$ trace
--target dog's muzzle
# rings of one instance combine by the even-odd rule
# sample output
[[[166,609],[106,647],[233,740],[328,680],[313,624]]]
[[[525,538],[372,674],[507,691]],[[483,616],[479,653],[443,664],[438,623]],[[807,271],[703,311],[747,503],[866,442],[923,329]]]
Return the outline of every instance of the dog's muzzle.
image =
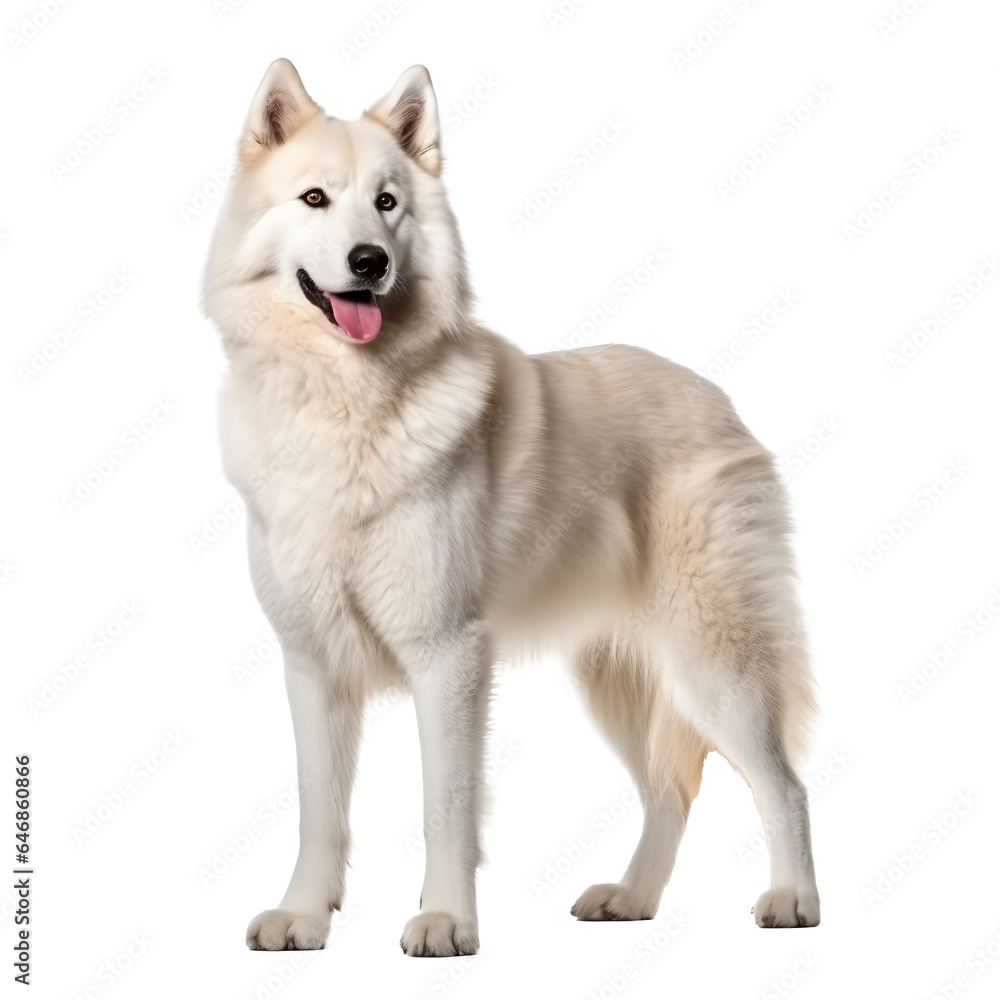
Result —
[[[366,343],[377,337],[381,327],[381,312],[370,289],[352,290],[335,293],[321,290],[305,269],[301,268],[295,273],[306,300],[322,311],[329,322],[341,329],[351,340]],[[369,258],[368,266],[375,271],[380,265],[377,259]],[[388,257],[382,252],[385,262],[385,268],[378,277],[384,276],[388,267]]]

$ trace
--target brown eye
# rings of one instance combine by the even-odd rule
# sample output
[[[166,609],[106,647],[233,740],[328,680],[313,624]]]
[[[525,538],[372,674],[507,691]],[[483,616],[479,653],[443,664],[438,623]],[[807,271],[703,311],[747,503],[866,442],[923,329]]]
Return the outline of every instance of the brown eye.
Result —
[[[324,207],[329,204],[328,198],[321,189],[315,188],[307,191],[300,196],[301,200],[314,207]]]
[[[376,206],[382,211],[391,211],[397,204],[395,197],[387,192],[383,192],[376,198]]]

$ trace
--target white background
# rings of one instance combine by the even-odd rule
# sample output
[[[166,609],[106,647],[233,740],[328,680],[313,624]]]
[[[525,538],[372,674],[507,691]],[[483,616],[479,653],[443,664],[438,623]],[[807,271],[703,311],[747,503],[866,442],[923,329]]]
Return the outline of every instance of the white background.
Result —
[[[1000,955],[996,663],[998,647],[997,290],[998,219],[997,8],[984,0],[907,0],[894,17],[892,2],[671,4],[591,0],[555,19],[555,0],[495,6],[404,0],[362,49],[352,41],[377,8],[369,3],[184,1],[167,6],[101,0],[65,4],[46,24],[41,2],[4,7],[1,268],[3,279],[1,610],[4,627],[3,765],[7,769],[2,864],[13,868],[13,754],[33,755],[33,978],[37,997],[557,997],[996,996],[1000,971],[974,954]],[[328,112],[352,118],[416,61],[430,67],[442,108],[447,179],[486,322],[530,352],[576,341],[639,343],[712,376],[731,394],[748,426],[782,458],[797,516],[796,542],[824,712],[808,765],[823,922],[816,930],[760,931],[749,912],[768,875],[750,792],[713,754],[658,918],[649,923],[577,924],[568,907],[587,884],[620,878],[641,828],[624,771],[594,733],[558,663],[505,672],[497,701],[488,864],[480,878],[481,955],[461,961],[405,959],[396,944],[422,883],[417,736],[409,703],[375,706],[360,765],[346,918],[320,954],[248,953],[242,939],[249,917],[281,898],[295,855],[294,751],[280,668],[248,581],[241,514],[220,471],[214,404],[224,362],[215,332],[198,312],[199,279],[224,172],[250,99],[268,63],[290,56]],[[105,117],[111,131],[68,172],[54,167]],[[526,227],[517,221],[564,169],[571,181]],[[12,891],[0,889],[5,978],[11,976]],[[142,610],[101,652],[99,635],[130,601]],[[66,509],[78,478],[96,474],[88,499]],[[637,271],[654,249],[670,256],[656,272]],[[94,469],[117,449],[125,460],[105,477]],[[603,150],[597,140],[610,117],[621,133]],[[124,272],[96,314],[85,304]],[[607,298],[615,309],[603,323],[583,326]],[[794,302],[780,317],[764,312],[781,293]],[[194,551],[214,518],[218,539]],[[920,332],[939,309],[939,333]],[[28,39],[24,16],[43,25]]]

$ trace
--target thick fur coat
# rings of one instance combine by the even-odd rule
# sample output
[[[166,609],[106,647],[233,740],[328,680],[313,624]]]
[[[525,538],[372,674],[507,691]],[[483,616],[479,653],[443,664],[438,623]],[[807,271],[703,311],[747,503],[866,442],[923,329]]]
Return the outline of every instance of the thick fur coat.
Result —
[[[785,501],[771,456],[746,429],[722,390],[689,370],[638,348],[608,346],[529,356],[473,319],[459,235],[441,183],[436,102],[426,69],[409,69],[386,97],[355,122],[331,118],[308,96],[290,62],[272,64],[253,101],[240,143],[240,164],[219,219],[205,276],[204,305],[222,335],[230,366],[220,401],[225,473],[246,499],[251,570],[257,596],[282,642],[302,793],[299,856],[284,900],[251,921],[246,940],[253,949],[320,948],[327,939],[331,911],[342,904],[349,837],[348,812],[366,700],[392,686],[411,690],[419,722],[428,860],[419,913],[404,927],[401,946],[410,955],[470,954],[478,949],[475,877],[479,860],[483,743],[495,659],[541,648],[561,652],[584,685],[596,720],[636,781],[646,816],[640,842],[621,880],[587,888],[571,910],[579,919],[642,919],[656,914],[709,749],[723,753],[749,782],[768,835],[772,881],[753,909],[761,927],[814,925],[819,919],[805,791],[794,770],[814,701],[795,591]]]

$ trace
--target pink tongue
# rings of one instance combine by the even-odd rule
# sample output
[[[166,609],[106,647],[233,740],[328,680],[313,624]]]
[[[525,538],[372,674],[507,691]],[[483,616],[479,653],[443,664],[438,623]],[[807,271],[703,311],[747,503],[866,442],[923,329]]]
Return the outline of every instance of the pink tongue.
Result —
[[[381,324],[381,313],[374,301],[359,301],[328,293],[337,325],[341,327],[347,335],[353,339],[364,342],[372,341],[379,332]]]

